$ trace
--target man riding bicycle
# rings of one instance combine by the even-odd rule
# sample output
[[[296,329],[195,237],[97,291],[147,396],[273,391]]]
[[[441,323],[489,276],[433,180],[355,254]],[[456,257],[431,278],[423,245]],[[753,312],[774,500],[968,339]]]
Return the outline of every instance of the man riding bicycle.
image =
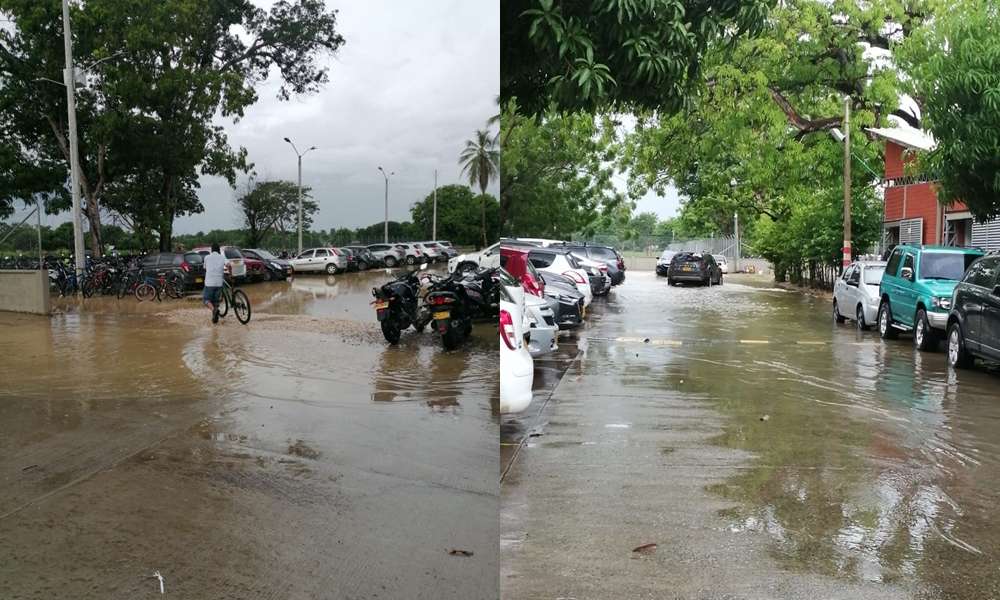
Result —
[[[212,310],[212,324],[219,323],[219,304],[226,273],[229,269],[229,264],[225,257],[221,254],[218,242],[213,242],[211,246],[211,253],[204,258],[205,276],[203,296],[203,303]]]

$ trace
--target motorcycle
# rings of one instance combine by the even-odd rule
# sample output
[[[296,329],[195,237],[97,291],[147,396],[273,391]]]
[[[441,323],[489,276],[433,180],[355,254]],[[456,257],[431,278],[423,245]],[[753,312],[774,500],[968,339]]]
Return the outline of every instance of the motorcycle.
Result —
[[[425,298],[436,331],[440,334],[444,348],[450,350],[457,348],[467,339],[471,332],[472,320],[476,318],[498,317],[499,311],[499,285],[493,279],[495,269],[490,269],[468,277],[458,273],[433,283]]]
[[[372,302],[385,339],[391,344],[398,344],[402,331],[412,325],[417,332],[422,332],[430,320],[429,313],[419,305],[419,295],[421,284],[418,271],[406,271],[392,281],[371,290],[376,300]],[[428,266],[424,263],[419,270],[423,271]]]

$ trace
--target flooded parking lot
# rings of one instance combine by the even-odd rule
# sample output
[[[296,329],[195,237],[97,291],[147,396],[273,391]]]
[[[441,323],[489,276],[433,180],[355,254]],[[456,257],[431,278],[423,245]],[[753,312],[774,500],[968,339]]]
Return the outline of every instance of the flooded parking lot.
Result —
[[[52,319],[0,313],[0,577],[0,598],[141,598],[158,592],[154,571],[162,573],[168,594],[190,598],[497,598],[498,541],[496,329],[481,325],[463,349],[445,354],[435,334],[407,332],[397,348],[385,344],[369,304],[372,288],[389,278],[383,270],[244,286],[255,309],[249,326],[241,326],[231,317],[215,327],[197,298],[154,303],[106,298],[60,303]]]
[[[501,429],[501,591],[504,598],[990,598],[1000,596],[1000,531],[993,514],[999,495],[1000,447],[995,431],[1000,415],[1000,380],[995,366],[957,372],[947,369],[944,353],[916,353],[907,335],[891,342],[831,322],[828,300],[774,288],[763,279],[729,277],[722,288],[672,288],[651,273],[629,273],[629,281],[604,301],[595,301],[589,324],[562,339],[559,353],[536,360],[536,394],[532,406],[522,415],[504,418]]]

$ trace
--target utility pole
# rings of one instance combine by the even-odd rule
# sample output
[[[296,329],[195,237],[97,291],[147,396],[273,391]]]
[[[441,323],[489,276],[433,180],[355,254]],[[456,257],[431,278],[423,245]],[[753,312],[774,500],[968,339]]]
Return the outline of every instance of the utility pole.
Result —
[[[741,244],[738,217],[738,211],[734,215],[735,250],[735,257],[734,272],[739,272],[739,262],[741,258]]]
[[[292,141],[287,136],[283,140],[291,145],[298,158],[298,254],[301,254],[303,250],[303,214],[302,191],[302,157],[310,151],[317,149],[314,145],[304,152],[300,153]]]
[[[74,243],[75,265],[78,282],[82,280],[82,276],[85,269],[85,260],[79,178],[79,167],[78,144],[75,102],[75,73],[72,54],[72,42],[69,11],[69,0],[62,0],[65,56],[64,82],[67,92],[68,119],[70,155],[70,170],[72,205],[72,214],[74,233]]]
[[[385,181],[385,209],[384,232],[384,244],[388,244],[388,208],[389,186],[389,177],[394,174],[394,172],[386,173],[382,166],[378,166],[378,170],[383,174]]]
[[[39,256],[39,270],[45,271],[42,246],[41,227],[41,207],[40,202],[36,195],[36,227]]]
[[[436,228],[437,220],[437,171],[435,168],[434,175],[433,209],[432,237],[433,242],[437,240],[437,230]]]
[[[851,263],[852,259],[851,236],[851,159],[850,136],[850,96],[845,98],[844,109],[844,225],[844,232],[842,266],[846,269]]]

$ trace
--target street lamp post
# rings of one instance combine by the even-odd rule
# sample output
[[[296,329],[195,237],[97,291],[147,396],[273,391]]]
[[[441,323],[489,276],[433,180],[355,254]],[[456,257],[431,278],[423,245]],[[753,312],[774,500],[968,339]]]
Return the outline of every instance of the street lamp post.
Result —
[[[389,183],[389,178],[394,175],[394,172],[386,173],[382,166],[378,166],[378,169],[384,177],[385,181],[385,209],[384,232],[384,244],[388,244],[388,205]]]
[[[310,147],[304,152],[300,153],[292,141],[287,136],[283,140],[291,145],[297,156],[298,162],[298,254],[301,254],[303,249],[303,216],[302,193],[302,157],[310,151],[315,150],[315,146]]]
[[[64,32],[65,61],[64,82],[67,92],[68,120],[68,130],[70,157],[70,170],[74,240],[75,267],[78,281],[82,281],[82,275],[85,268],[84,239],[83,241],[79,170],[78,142],[75,103],[75,73],[73,65],[72,46],[69,11],[69,0],[62,0],[62,8]]]

